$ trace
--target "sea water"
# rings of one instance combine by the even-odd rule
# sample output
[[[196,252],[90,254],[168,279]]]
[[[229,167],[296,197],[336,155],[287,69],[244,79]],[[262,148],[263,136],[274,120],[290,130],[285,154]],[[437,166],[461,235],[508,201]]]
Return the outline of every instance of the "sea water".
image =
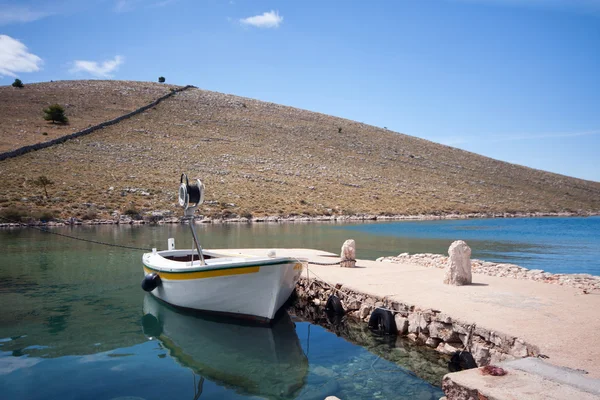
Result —
[[[540,269],[553,273],[586,273],[600,276],[600,217],[571,217],[517,218],[382,222],[371,222],[347,224],[333,223],[277,223],[198,225],[198,232],[204,247],[260,248],[308,248],[319,249],[339,254],[342,243],[347,239],[355,239],[357,249],[357,257],[361,259],[374,259],[385,256],[393,256],[403,253],[426,253],[447,254],[449,247],[454,240],[465,240],[472,250],[472,257],[486,261],[515,264],[530,269]],[[187,226],[174,226],[156,227],[156,234],[148,244],[164,249],[163,238],[166,232],[188,248],[192,246]]]
[[[173,312],[168,321],[162,318],[173,310],[161,304],[157,324],[148,323],[147,296],[140,288],[142,251],[104,246],[53,235],[28,228],[0,230],[3,258],[0,269],[0,389],[2,399],[88,399],[242,398],[321,399],[330,394],[344,398],[437,399],[442,395],[439,385],[445,360],[425,355],[401,341],[391,343],[376,338],[360,341],[343,340],[333,330],[295,318],[288,319],[284,329],[248,332],[245,326],[240,328],[239,338],[271,337],[273,343],[293,343],[263,350],[264,360],[250,350],[239,349],[228,355],[226,338],[233,327],[224,320],[210,326],[201,316]],[[433,221],[347,224],[322,223],[198,225],[198,235],[204,248],[295,247],[315,248],[338,253],[343,241],[349,238],[356,239],[358,258],[373,259],[382,256],[421,252],[444,253],[453,240],[463,239],[472,249],[474,258],[515,264],[555,272],[600,274],[600,217]],[[167,238],[174,237],[178,248],[190,248],[192,243],[189,227],[182,225],[158,226],[93,226],[66,228],[51,228],[53,232],[85,239],[143,248],[167,248]],[[273,375],[274,383],[256,387],[251,378],[265,372],[265,365]],[[291,355],[287,364],[269,368],[268,357],[284,360]],[[221,359],[206,350],[217,349],[228,364],[215,364]],[[212,336],[214,346],[205,345]],[[234,349],[237,341],[229,342]]]
[[[162,399],[322,399],[331,394],[344,399],[409,399],[438,400],[443,394],[439,386],[448,362],[430,350],[418,349],[402,340],[375,337],[362,325],[359,341],[346,340],[331,329],[282,313],[271,327],[257,326],[180,310],[160,302],[140,289],[142,276],[141,250],[111,247],[65,238],[27,228],[0,231],[0,241],[4,252],[0,272],[0,399],[106,399],[117,400]],[[186,226],[152,227],[98,227],[58,228],[55,232],[87,239],[143,248],[166,247],[167,237],[175,237],[178,248],[189,243],[189,231]],[[202,238],[213,247],[246,244],[246,239],[260,245],[257,237],[247,238],[250,231],[221,227],[216,229],[205,227],[199,229]]]
[[[425,252],[447,254],[448,247],[454,240],[465,240],[472,249],[472,257],[494,262],[511,263],[530,269],[540,269],[553,273],[586,273],[600,276],[600,217],[577,217],[561,218],[549,217],[547,218],[526,218],[422,221],[398,222],[354,225],[339,228],[349,234],[353,232],[361,238],[369,237],[369,248],[371,257],[385,253],[393,247],[395,255],[405,252],[412,253]],[[372,249],[373,242],[382,244],[379,249]]]

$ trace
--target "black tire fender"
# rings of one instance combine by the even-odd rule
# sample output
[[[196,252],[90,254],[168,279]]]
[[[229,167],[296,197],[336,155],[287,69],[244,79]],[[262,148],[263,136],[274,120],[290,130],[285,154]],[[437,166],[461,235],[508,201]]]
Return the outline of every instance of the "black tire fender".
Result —
[[[326,312],[340,315],[344,315],[345,311],[341,303],[341,300],[335,295],[331,295],[328,299],[325,306],[325,310]]]
[[[397,334],[397,329],[394,316],[391,311],[380,308],[376,308],[371,314],[369,321],[368,326],[371,330],[388,335],[393,335]]]
[[[162,284],[161,279],[159,275],[155,273],[148,273],[144,278],[141,283],[141,286],[144,291],[149,292],[153,291],[156,288]]]
[[[450,372],[456,372],[469,369],[477,368],[477,365],[471,353],[466,351],[457,351],[452,354],[450,362],[448,364],[448,368]]]

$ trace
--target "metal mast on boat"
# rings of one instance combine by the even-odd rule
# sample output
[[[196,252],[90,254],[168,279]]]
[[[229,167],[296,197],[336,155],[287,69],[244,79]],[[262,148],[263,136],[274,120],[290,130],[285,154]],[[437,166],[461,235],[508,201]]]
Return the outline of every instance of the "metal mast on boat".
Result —
[[[198,179],[196,179],[196,183],[190,184],[187,175],[183,173],[180,180],[179,197],[179,205],[184,208],[184,219],[188,219],[193,238],[200,260],[200,265],[205,265],[205,262],[202,249],[198,240],[194,225],[194,214],[196,210],[204,201],[204,184]]]

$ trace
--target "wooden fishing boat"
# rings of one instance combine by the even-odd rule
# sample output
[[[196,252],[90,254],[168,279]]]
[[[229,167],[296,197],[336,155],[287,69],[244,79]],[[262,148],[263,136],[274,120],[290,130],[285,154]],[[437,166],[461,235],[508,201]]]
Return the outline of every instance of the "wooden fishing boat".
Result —
[[[168,249],[161,251],[154,250],[150,253],[145,253],[142,258],[145,276],[141,287],[161,300],[176,306],[200,310],[230,314],[264,320],[272,320],[293,291],[307,260],[290,257],[276,257],[274,250],[261,257],[217,251],[203,250],[200,245],[195,231],[193,216],[194,212],[203,200],[204,187],[200,180],[190,186],[187,176],[183,173],[179,193],[179,203],[183,207],[190,226],[196,249],[177,250],[173,239],[168,239]]]

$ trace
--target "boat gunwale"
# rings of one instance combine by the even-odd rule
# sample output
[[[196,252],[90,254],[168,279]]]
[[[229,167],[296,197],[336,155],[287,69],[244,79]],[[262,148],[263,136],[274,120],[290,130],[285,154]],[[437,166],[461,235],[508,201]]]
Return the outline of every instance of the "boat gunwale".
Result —
[[[144,259],[143,265],[150,270],[158,272],[186,273],[203,272],[244,268],[270,266],[294,263],[305,263],[307,260],[289,257],[280,257],[273,259],[264,258],[260,257],[260,261],[251,259],[231,262],[211,266],[207,265],[201,266],[169,266],[161,267],[154,265],[147,265],[151,263]],[[163,259],[167,260],[167,259],[159,255]],[[153,253],[147,253],[155,256]],[[190,263],[189,262],[179,262],[182,263]]]

